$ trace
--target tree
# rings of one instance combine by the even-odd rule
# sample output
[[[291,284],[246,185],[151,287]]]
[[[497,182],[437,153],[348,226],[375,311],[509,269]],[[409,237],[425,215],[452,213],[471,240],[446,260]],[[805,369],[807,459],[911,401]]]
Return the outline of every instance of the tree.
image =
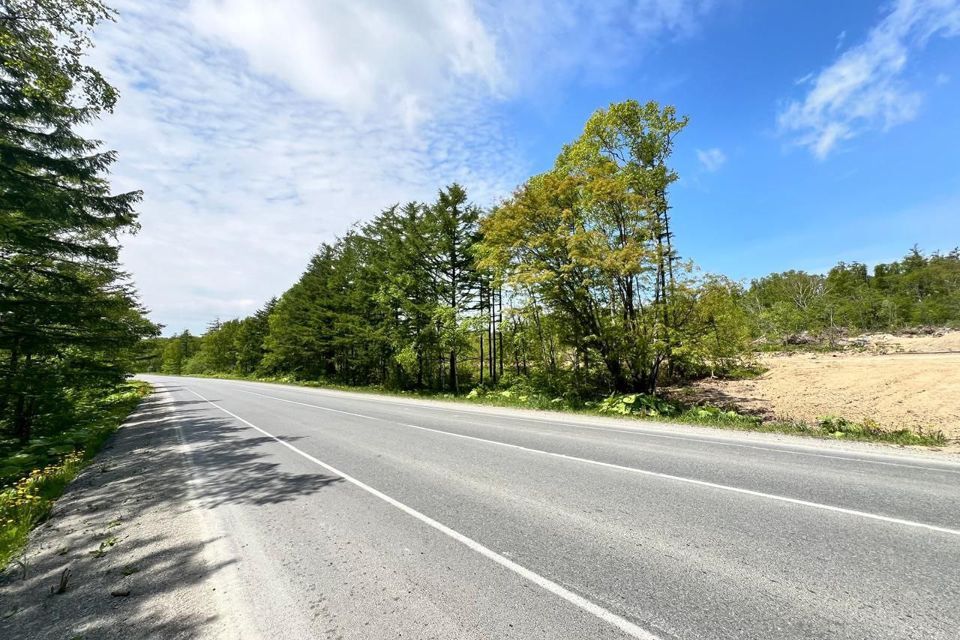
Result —
[[[240,330],[241,322],[237,320],[221,322],[217,320],[209,326],[200,341],[200,347],[183,365],[184,373],[235,373],[237,364],[237,352],[236,341]]]
[[[467,194],[461,186],[455,183],[439,192],[437,202],[428,210],[425,222],[428,230],[432,251],[428,258],[429,268],[433,278],[436,299],[440,306],[434,313],[434,320],[444,349],[448,354],[450,389],[455,392],[459,391],[458,376],[458,352],[465,347],[467,340],[466,333],[462,331],[462,319],[464,312],[476,306],[475,298],[479,282],[473,247],[478,239],[478,224],[480,209],[467,203]]]
[[[576,330],[577,339],[586,348],[598,352],[608,371],[613,388],[652,392],[673,345],[672,326],[676,321],[671,306],[678,276],[669,232],[667,190],[677,176],[667,165],[675,135],[686,125],[686,118],[677,118],[674,108],[628,101],[595,112],[578,139],[564,148],[551,171],[531,179],[482,223],[484,266],[503,271],[512,284],[529,287]]]
[[[280,297],[268,319],[268,331],[264,341],[265,354],[261,368],[270,373],[290,373],[314,378],[334,373],[335,367],[331,343],[332,311],[328,306],[333,295],[329,285],[336,269],[337,247],[325,244],[312,259],[307,269],[298,282]]]
[[[142,337],[155,334],[156,328],[145,320],[132,288],[119,268],[117,235],[137,231],[135,205],[141,193],[112,194],[105,175],[116,154],[99,150],[100,142],[83,138],[76,130],[113,107],[117,92],[83,60],[92,27],[112,14],[96,0],[4,0],[0,5],[0,273],[0,345],[4,363],[0,371],[4,392],[0,407],[2,419],[22,441],[30,439],[35,421],[64,384],[99,385],[122,378],[126,364],[122,353]]]
[[[693,379],[708,373],[712,376],[719,372],[729,371],[742,365],[750,351],[751,338],[749,317],[743,301],[744,293],[742,285],[723,276],[707,275],[695,286],[686,291],[689,295],[686,300],[687,306],[693,316],[681,326],[682,336],[672,354],[676,362],[676,371],[684,379]]]
[[[236,359],[236,369],[241,374],[247,375],[252,374],[260,368],[264,355],[264,342],[269,329],[269,317],[277,303],[277,299],[274,297],[252,315],[242,320],[235,339]]]
[[[387,360],[384,381],[399,387],[412,386],[422,389],[432,379],[433,369],[430,365],[438,338],[433,320],[436,303],[436,294],[429,258],[432,249],[427,217],[428,207],[421,203],[411,202],[401,207],[390,207],[362,229],[364,236],[369,239],[370,273],[377,283],[373,301],[382,320],[381,333],[385,342]]]

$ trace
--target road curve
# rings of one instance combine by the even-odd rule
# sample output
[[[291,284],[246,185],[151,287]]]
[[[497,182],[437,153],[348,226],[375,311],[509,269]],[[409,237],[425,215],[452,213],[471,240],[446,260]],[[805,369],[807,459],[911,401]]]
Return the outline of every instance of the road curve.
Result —
[[[957,638],[960,610],[960,463],[878,447],[855,447],[788,438],[439,403],[257,383],[145,375],[165,400],[191,462],[193,498],[232,561],[216,577],[242,637],[424,638]]]

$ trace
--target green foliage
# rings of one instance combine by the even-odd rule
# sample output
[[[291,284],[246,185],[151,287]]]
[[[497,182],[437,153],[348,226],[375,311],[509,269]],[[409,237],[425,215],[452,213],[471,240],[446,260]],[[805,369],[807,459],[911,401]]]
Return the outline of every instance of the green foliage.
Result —
[[[626,415],[642,415],[648,417],[673,416],[681,412],[678,406],[662,398],[647,394],[632,394],[620,395],[614,394],[593,405],[599,413]]]
[[[4,566],[23,545],[32,527],[46,516],[55,500],[61,495],[66,486],[93,457],[112,433],[150,390],[149,386],[141,382],[123,383],[112,389],[103,389],[93,393],[89,390],[75,396],[69,414],[62,416],[60,424],[48,425],[48,430],[25,443],[13,438],[0,440],[0,569]]]
[[[36,432],[50,430],[71,404],[73,395],[118,384],[130,366],[130,350],[141,338],[155,334],[156,328],[145,319],[134,292],[119,267],[117,236],[138,229],[133,205],[140,199],[140,192],[112,194],[105,176],[116,154],[99,150],[99,142],[85,139],[76,131],[113,106],[117,94],[83,58],[91,28],[111,14],[95,0],[11,0],[4,2],[0,30],[0,282],[0,431],[27,443]]]
[[[916,431],[909,429],[899,429],[893,430],[885,429],[875,422],[870,420],[866,420],[860,423],[853,422],[841,417],[833,416],[827,416],[819,419],[817,425],[821,432],[837,439],[874,440],[889,442],[904,445],[926,445],[941,446],[946,444],[946,438],[942,432],[938,430],[925,431],[921,429]]]
[[[777,344],[785,342],[802,344],[812,342],[834,346],[843,335],[875,331],[894,332],[913,327],[934,326],[960,327],[960,252],[956,249],[944,255],[937,253],[926,256],[915,247],[902,260],[876,266],[871,275],[865,265],[858,263],[840,263],[824,275],[792,271],[770,275],[753,281],[743,297],[743,307],[749,316],[753,335]]]
[[[565,146],[551,171],[534,177],[482,221],[481,264],[517,287],[525,288],[552,315],[556,315],[571,329],[564,342],[586,360],[591,352],[604,366],[611,386],[619,391],[655,391],[664,364],[670,362],[673,349],[680,344],[675,330],[686,321],[695,283],[685,277],[689,270],[676,263],[669,223],[667,189],[678,177],[667,164],[675,136],[686,126],[687,118],[677,118],[674,107],[661,107],[653,102],[642,105],[632,99],[594,112],[577,141]]]

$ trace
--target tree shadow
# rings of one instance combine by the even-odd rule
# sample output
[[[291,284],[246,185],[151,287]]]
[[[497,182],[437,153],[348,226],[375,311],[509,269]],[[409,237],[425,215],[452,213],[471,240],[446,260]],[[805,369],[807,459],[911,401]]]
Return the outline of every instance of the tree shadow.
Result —
[[[666,390],[669,397],[686,405],[700,406],[705,405],[717,407],[724,410],[733,410],[743,414],[750,415],[766,420],[772,420],[777,418],[765,399],[745,393],[734,393],[727,389],[714,385],[696,385],[687,387]]]
[[[323,473],[292,473],[282,468],[276,441],[200,407],[205,401],[177,400],[170,402],[155,394],[145,399],[131,418],[69,487],[45,523],[34,531],[24,558],[25,573],[13,566],[0,576],[0,638],[181,638],[214,635],[226,624],[215,605],[212,577],[234,561],[212,561],[204,549],[215,540],[197,531],[201,521],[195,511],[229,505],[268,505],[303,498],[343,480]],[[72,572],[65,593],[51,594],[65,568]],[[129,596],[110,594],[117,590],[130,589]]]

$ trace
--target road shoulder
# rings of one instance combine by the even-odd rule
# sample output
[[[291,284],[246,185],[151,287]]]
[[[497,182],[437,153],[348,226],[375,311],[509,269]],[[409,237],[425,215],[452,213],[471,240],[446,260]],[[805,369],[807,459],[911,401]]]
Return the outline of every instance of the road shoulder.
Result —
[[[154,394],[145,400],[90,465],[75,480],[55,506],[48,521],[34,531],[19,564],[15,562],[0,578],[0,638],[143,638],[230,637],[215,573],[230,561],[214,557],[210,551],[211,541],[203,517],[190,497],[190,472],[165,395]]]

